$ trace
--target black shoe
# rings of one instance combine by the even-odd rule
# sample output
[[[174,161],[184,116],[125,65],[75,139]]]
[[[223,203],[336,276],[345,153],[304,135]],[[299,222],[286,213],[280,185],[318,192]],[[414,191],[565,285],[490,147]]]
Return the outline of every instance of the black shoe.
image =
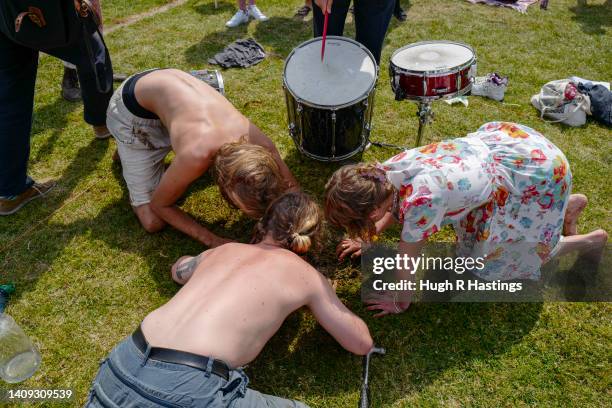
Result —
[[[79,102],[82,98],[76,69],[64,67],[64,74],[62,82],[62,97],[66,100],[70,102]]]
[[[396,19],[401,22],[403,22],[407,20],[407,14],[401,7],[396,10],[395,10],[393,14]]]

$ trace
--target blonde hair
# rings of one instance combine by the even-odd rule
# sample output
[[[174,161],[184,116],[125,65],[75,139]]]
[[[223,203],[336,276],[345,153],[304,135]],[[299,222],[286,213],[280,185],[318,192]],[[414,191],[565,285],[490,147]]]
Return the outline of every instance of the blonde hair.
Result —
[[[261,217],[271,202],[279,196],[286,190],[286,186],[282,179],[279,167],[270,152],[261,146],[247,143],[244,138],[239,141],[222,145],[216,154],[213,169],[214,176],[223,197],[230,205],[237,207],[236,203],[231,199],[229,192],[233,193],[255,218]]]
[[[306,194],[302,192],[291,192],[281,196],[272,203],[255,227],[253,243],[261,242],[267,234],[271,234],[273,239],[284,247],[298,254],[305,254],[311,247],[319,245],[322,217],[318,205]]]
[[[393,193],[393,186],[386,178],[384,170],[373,164],[360,163],[356,164],[343,166],[334,173],[326,185],[325,194],[325,212],[327,220],[334,226],[346,229],[350,235],[357,236],[367,240],[375,234],[375,225],[369,216],[379,206]]]

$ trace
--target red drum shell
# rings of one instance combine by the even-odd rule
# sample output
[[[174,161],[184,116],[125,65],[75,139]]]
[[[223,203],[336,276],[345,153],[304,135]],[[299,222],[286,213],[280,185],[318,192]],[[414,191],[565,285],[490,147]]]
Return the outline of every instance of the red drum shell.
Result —
[[[389,66],[391,85],[397,99],[429,100],[462,95],[468,92],[471,88],[472,81],[471,72],[476,63],[476,58],[474,54],[473,59],[465,64],[455,67],[449,67],[446,72],[440,72],[414,71],[403,69],[391,61]]]

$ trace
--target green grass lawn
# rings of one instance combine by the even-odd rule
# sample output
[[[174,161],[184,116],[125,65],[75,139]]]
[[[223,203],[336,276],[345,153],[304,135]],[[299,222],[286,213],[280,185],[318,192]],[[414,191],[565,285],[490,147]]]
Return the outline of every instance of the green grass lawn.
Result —
[[[82,105],[65,102],[60,96],[61,62],[42,57],[37,83],[30,169],[33,178],[58,180],[58,188],[46,199],[32,203],[14,216],[0,218],[0,281],[14,280],[19,289],[7,310],[39,346],[43,356],[42,368],[20,388],[73,388],[77,396],[71,405],[83,405],[99,362],[124,336],[130,334],[147,313],[166,302],[178,289],[167,276],[171,264],[181,255],[199,253],[204,247],[171,229],[152,236],[143,231],[132,213],[119,166],[111,161],[115,142],[94,140],[91,130],[82,120]],[[331,244],[324,255],[326,271],[338,280],[338,293],[350,308],[365,318],[377,343],[387,348],[388,356],[373,362],[371,390],[375,407],[611,406],[612,307],[606,303],[450,304],[414,304],[406,314],[374,321],[363,309],[359,297],[358,266],[330,262]],[[457,40],[471,44],[477,52],[479,74],[496,71],[511,77],[505,103],[471,96],[469,107],[435,104],[436,118],[427,135],[432,139],[462,136],[491,120],[516,121],[538,129],[566,153],[574,175],[574,191],[586,194],[591,201],[579,225],[582,232],[600,227],[611,230],[611,131],[591,120],[581,129],[543,122],[528,100],[545,82],[573,75],[608,81],[612,79],[612,11],[599,0],[582,9],[570,0],[553,0],[546,12],[533,5],[526,14],[454,0],[402,2],[409,13],[407,23],[392,22],[385,44],[376,99],[373,139],[402,144],[413,143],[417,127],[415,104],[394,101],[388,82],[388,60],[394,50],[406,44],[429,39]],[[271,20],[227,30],[223,25],[235,10],[235,3],[196,0],[111,33],[107,38],[116,71],[131,73],[151,67],[208,68],[207,59],[237,38],[253,37],[269,51],[269,58],[253,68],[223,71],[229,101],[274,139],[291,169],[309,192],[320,198],[326,179],[338,167],[301,159],[286,132],[286,111],[281,83],[284,59],[295,46],[312,36],[311,22],[296,22],[290,17],[302,1],[260,0],[260,7]],[[304,312],[293,315],[248,370],[254,389],[298,399],[314,407],[355,407],[359,396],[361,359],[344,351]],[[225,204],[208,176],[192,187],[182,206],[217,233],[247,242],[253,223]],[[108,26],[169,1],[159,0],[104,0]],[[375,147],[364,154],[364,160],[383,160],[395,152]],[[346,35],[354,36],[354,25],[349,19]]]

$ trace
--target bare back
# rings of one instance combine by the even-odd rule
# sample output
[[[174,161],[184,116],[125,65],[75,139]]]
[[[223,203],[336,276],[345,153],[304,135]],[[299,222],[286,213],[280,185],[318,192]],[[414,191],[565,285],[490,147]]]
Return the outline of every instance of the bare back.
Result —
[[[239,140],[242,136],[247,135],[252,131],[250,121],[235,108],[228,100],[209,85],[180,70],[172,69],[165,69],[151,72],[139,79],[136,85],[135,92],[137,100],[144,108],[154,112],[169,131],[173,148],[178,155],[183,150],[206,149],[209,154],[214,154],[222,144]]]
[[[322,278],[317,271],[292,252],[277,247],[231,243],[205,252],[200,263],[189,281],[168,303],[147,316],[142,325],[145,336],[152,346],[163,347],[186,351],[223,360],[233,367],[243,366],[253,360],[291,312],[307,304],[309,300],[319,289]]]

